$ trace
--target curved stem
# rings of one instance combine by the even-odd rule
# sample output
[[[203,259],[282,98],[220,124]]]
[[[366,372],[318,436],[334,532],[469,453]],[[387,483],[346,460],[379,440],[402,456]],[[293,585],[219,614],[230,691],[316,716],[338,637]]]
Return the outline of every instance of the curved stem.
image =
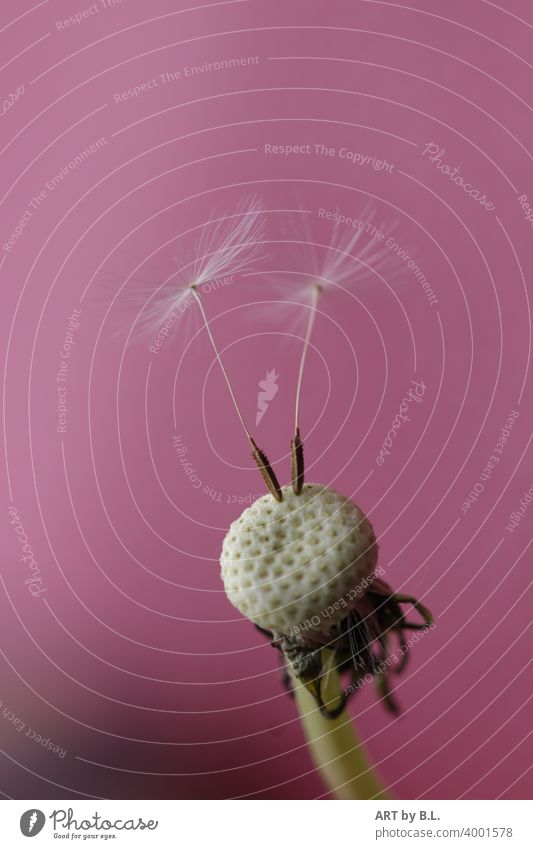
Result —
[[[303,727],[314,763],[320,772],[327,787],[337,799],[385,799],[390,798],[367,757],[348,712],[344,709],[336,719],[326,718],[321,714],[311,693],[299,681],[293,681],[295,697]],[[332,670],[329,674],[323,697],[326,704],[331,700],[337,700],[341,685],[337,670]]]

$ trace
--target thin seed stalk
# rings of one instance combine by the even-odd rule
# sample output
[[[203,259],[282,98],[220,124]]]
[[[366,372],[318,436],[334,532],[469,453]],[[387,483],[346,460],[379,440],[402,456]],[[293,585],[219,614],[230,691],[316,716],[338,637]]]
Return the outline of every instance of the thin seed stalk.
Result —
[[[206,313],[200,296],[197,290],[196,284],[191,284],[189,288],[201,314],[204,325],[230,394],[233,403],[243,429],[252,447],[252,455],[267,486],[276,500],[281,502],[283,498],[281,487],[266,455],[256,444],[245,421],[223,362],[212,332],[210,323]]]
[[[309,345],[312,334],[315,321],[318,301],[321,290],[321,286],[317,283],[311,287],[311,292],[310,311],[301,356],[297,382],[295,406],[295,431],[299,431],[300,402],[306,358]]]
[[[321,714],[311,693],[297,680],[293,679],[295,697],[303,728],[313,760],[327,787],[337,799],[345,800],[354,799],[385,799],[390,798],[372,766],[357,735],[351,718],[345,708],[335,719],[327,718]],[[334,668],[327,677],[324,687],[323,699],[326,704],[332,700],[336,700],[341,687],[338,671]]]

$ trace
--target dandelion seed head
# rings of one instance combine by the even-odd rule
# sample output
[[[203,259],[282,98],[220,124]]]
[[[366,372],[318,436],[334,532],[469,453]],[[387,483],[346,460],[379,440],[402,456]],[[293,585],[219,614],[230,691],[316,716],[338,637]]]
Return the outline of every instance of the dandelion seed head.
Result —
[[[146,285],[146,281],[131,280],[128,292],[131,302],[140,310],[135,320],[138,335],[148,338],[159,332],[161,327],[169,325],[174,329],[187,313],[196,313],[189,308],[194,305],[193,287],[198,291],[203,286],[225,279],[241,277],[264,257],[265,232],[262,202],[255,195],[240,202],[237,208],[219,217],[213,217],[200,228],[200,233],[187,260],[176,258],[177,269],[163,281]]]
[[[270,495],[265,495],[244,511],[237,521],[232,524],[225,539],[221,556],[221,574],[229,600],[248,618],[262,627],[285,634],[301,626],[302,622],[325,609],[371,574],[377,564],[377,545],[371,525],[356,505],[337,492],[319,484],[306,484],[301,495],[296,495],[289,486],[283,487],[283,501],[278,503]],[[344,617],[339,604],[328,620],[327,631]]]
[[[339,714],[349,696],[361,687],[361,682],[374,679],[380,696],[393,714],[400,711],[391,689],[390,672],[400,673],[405,665],[409,643],[406,633],[413,630],[423,632],[432,626],[432,616],[428,609],[414,597],[393,591],[382,579],[383,570],[378,565],[378,546],[372,524],[356,505],[339,493],[320,484],[305,484],[299,492],[282,487],[283,500],[277,502],[270,496],[263,496],[247,508],[231,526],[224,541],[220,561],[222,578],[228,600],[260,629],[281,652],[294,677],[306,686],[322,712],[332,719]],[[334,707],[322,697],[333,665],[351,684],[344,689],[339,678],[335,684]],[[411,605],[422,620],[416,623],[401,610],[404,604]]]

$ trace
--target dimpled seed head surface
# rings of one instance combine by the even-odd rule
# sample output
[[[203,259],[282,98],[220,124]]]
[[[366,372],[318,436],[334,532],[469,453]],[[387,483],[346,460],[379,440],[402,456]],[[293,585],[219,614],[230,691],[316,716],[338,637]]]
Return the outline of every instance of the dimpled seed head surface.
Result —
[[[337,492],[318,484],[306,484],[299,496],[295,495],[290,486],[283,487],[283,502],[278,502],[270,495],[263,496],[245,510],[231,526],[224,541],[221,557],[221,575],[228,598],[245,616],[261,627],[284,634],[314,616],[323,617],[326,609],[337,602],[337,609],[325,615],[327,629],[345,616],[356,589],[361,594],[361,581],[368,578],[375,568],[377,560],[377,546],[372,526],[356,505]]]

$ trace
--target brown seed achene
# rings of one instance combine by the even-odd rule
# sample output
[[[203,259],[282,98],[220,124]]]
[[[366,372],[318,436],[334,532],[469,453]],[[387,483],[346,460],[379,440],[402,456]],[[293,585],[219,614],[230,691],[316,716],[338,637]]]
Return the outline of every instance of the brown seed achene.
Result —
[[[256,444],[254,440],[250,436],[250,441],[253,449],[252,454],[265,482],[271,493],[278,502],[283,501],[283,496],[281,488],[274,471],[271,466],[267,456]]]
[[[304,484],[305,475],[304,472],[304,455],[303,444],[301,440],[299,428],[297,426],[294,438],[291,442],[291,477],[293,490],[296,495],[300,495]]]

